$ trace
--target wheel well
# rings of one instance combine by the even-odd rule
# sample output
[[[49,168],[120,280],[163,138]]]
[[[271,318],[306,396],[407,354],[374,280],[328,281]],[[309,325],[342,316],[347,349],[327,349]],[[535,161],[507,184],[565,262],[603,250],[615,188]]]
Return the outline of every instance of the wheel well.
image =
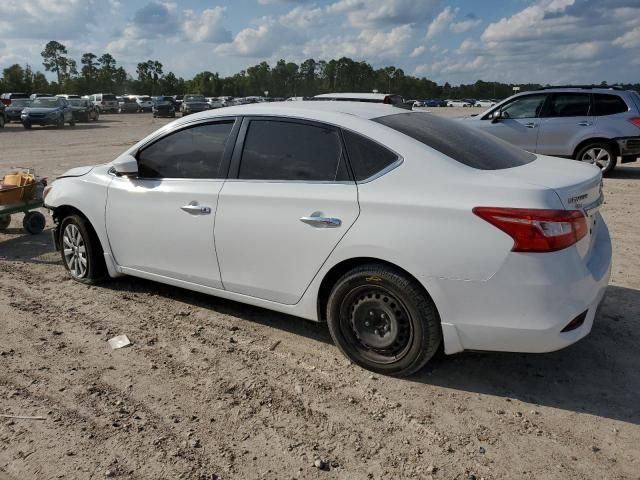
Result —
[[[88,218],[83,212],[76,208],[72,206],[68,205],[61,205],[63,206],[52,208],[53,212],[54,220],[59,224],[66,217],[70,215],[77,215],[83,218],[87,223],[93,234],[97,240],[99,245],[103,252],[105,251],[101,243],[100,239],[95,230],[95,229]]]
[[[414,275],[402,268],[390,262],[376,258],[370,257],[358,257],[343,261],[333,266],[325,275],[319,288],[317,304],[318,321],[326,321],[326,306],[332,289],[336,282],[347,272],[359,266],[372,263],[379,264],[401,271],[416,282],[424,293],[435,303],[429,293]]]
[[[577,145],[573,153],[572,158],[576,159],[579,152],[584,147],[589,144],[596,143],[605,143],[609,145],[613,148],[616,157],[620,155],[619,148],[617,142],[607,138],[601,138],[597,137],[595,138],[591,138],[583,141]]]

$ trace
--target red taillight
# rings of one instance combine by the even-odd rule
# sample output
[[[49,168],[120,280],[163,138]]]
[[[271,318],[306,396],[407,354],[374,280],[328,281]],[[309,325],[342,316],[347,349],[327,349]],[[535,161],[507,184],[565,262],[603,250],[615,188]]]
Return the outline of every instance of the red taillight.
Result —
[[[548,252],[557,251],[568,247],[576,243],[586,235],[588,230],[585,216],[581,211],[573,210],[558,210],[481,207],[474,207],[473,212],[477,215],[506,233],[514,239],[513,252]]]
[[[640,117],[634,117],[628,120],[630,121],[630,122],[636,126],[640,128]]]
[[[391,97],[387,95],[387,96],[384,97],[383,103],[385,104],[389,104],[393,103],[391,101]]]

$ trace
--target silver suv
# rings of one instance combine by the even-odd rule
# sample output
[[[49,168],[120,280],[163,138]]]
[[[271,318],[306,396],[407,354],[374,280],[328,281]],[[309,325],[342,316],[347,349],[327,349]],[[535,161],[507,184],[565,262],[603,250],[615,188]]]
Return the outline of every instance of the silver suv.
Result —
[[[499,103],[482,114],[466,119],[467,125],[482,129],[526,150],[540,154],[577,159],[595,164],[606,174],[615,168],[619,157],[623,163],[636,161],[640,155],[640,96],[637,92],[614,87],[550,87],[515,95]]]

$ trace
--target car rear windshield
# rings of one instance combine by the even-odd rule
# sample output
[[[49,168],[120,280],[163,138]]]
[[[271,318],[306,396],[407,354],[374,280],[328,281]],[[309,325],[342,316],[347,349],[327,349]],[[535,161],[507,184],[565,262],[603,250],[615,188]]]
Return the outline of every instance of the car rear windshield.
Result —
[[[532,162],[537,157],[489,134],[474,128],[466,126],[460,121],[452,120],[421,112],[411,112],[391,115],[372,119],[376,122],[400,132],[436,150],[465,165],[482,170],[495,170],[516,167]]]
[[[111,94],[104,94],[103,97],[103,101],[116,101],[117,99],[115,95]]]
[[[59,102],[58,99],[42,97],[38,97],[40,98],[35,98],[31,104],[32,107],[51,108],[55,108],[59,106]]]

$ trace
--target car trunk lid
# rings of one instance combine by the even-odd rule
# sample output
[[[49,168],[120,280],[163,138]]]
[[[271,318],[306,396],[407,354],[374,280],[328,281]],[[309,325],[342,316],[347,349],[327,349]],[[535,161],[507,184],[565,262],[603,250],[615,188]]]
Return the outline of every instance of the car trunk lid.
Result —
[[[493,173],[508,181],[523,182],[551,189],[556,193],[565,210],[581,210],[587,218],[588,233],[578,244],[578,248],[582,257],[586,257],[590,251],[596,219],[599,208],[603,201],[602,184],[602,175],[599,169],[591,164],[559,158],[538,155],[535,161],[517,167],[493,171]]]

